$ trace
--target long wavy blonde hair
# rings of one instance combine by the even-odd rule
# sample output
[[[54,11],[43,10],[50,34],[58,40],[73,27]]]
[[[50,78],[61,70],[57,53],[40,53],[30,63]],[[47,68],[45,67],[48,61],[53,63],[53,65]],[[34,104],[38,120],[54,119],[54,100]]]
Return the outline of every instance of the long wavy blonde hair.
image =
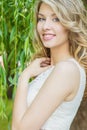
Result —
[[[35,34],[34,45],[39,52],[39,57],[44,56],[50,57],[50,51],[49,49],[44,47],[40,39],[36,28],[37,24],[37,17],[40,7],[43,2],[49,5],[53,10],[58,17],[58,18],[63,26],[67,29],[69,30],[69,37],[70,47],[70,51],[74,58],[85,68],[85,69],[87,73],[87,12],[83,4],[82,0],[38,0],[36,8],[35,13],[36,20],[35,27]],[[84,97],[87,97],[87,88],[84,95]]]

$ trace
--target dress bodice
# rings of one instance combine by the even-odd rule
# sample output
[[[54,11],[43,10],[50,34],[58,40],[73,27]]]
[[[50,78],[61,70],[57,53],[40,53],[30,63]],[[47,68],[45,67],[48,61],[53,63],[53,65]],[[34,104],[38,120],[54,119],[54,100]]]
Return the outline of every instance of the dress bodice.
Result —
[[[80,83],[78,91],[76,95],[73,100],[69,101],[66,102],[65,100],[54,112],[42,127],[41,129],[44,130],[69,130],[70,128],[70,126],[76,114],[79,107],[84,93],[86,81],[86,75],[84,70],[74,58],[70,58],[72,59],[68,59],[73,62],[78,66],[80,73]],[[38,93],[40,89],[44,83],[47,78],[50,74],[55,66],[53,66],[47,70],[46,71],[42,73],[38,76],[30,83],[29,84],[29,88],[27,100],[28,106],[30,105]]]

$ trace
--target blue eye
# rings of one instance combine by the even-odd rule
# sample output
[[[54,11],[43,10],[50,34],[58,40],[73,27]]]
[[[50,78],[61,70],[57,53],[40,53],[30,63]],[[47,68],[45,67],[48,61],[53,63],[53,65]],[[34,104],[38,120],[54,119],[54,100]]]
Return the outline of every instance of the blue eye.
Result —
[[[38,22],[42,22],[46,20],[43,18],[38,18]]]
[[[58,18],[54,18],[53,21],[55,22],[59,22],[59,19]]]

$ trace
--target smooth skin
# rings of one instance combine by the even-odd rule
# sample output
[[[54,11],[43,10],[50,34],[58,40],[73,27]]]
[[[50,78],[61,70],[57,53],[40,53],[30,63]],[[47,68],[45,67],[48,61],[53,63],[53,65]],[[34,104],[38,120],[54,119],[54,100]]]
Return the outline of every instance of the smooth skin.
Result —
[[[22,73],[19,78],[17,90],[14,103],[13,115],[12,126],[12,130],[40,130],[41,128],[47,120],[60,104],[65,101],[65,102],[70,101],[75,97],[79,87],[80,77],[79,69],[78,68],[76,64],[71,61],[67,60],[72,57],[71,56],[69,52],[68,33],[68,31],[63,27],[59,21],[55,21],[56,17],[56,15],[51,15],[54,14],[54,13],[50,6],[47,5],[43,3],[40,8],[38,16],[38,20],[37,29],[44,46],[50,48],[51,52],[51,59],[49,58],[44,57],[35,59]],[[54,67],[51,73],[41,88],[39,92],[34,100],[30,106],[28,108],[27,102],[28,86],[29,86],[28,82],[31,77],[33,77],[37,76],[48,69],[53,66],[54,64]],[[52,25],[48,26],[47,27],[48,24],[48,20],[51,24]],[[55,27],[56,25],[57,29]],[[44,22],[43,20],[44,17]],[[62,37],[59,36],[61,35]]]

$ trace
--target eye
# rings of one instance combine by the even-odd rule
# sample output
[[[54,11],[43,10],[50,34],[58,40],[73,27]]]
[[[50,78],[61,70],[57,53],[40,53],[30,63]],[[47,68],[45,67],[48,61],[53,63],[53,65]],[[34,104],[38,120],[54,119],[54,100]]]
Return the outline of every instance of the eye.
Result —
[[[56,18],[51,19],[55,22],[59,22],[59,20],[56,16]]]
[[[38,20],[37,18],[38,22],[42,22],[45,21],[45,18],[38,18]]]

